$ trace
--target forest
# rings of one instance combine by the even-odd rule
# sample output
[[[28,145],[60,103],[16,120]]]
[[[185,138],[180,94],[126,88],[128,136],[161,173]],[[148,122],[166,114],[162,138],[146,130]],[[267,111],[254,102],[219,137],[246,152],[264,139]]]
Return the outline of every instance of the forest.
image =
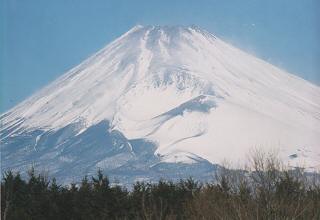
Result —
[[[12,219],[64,219],[68,220],[89,219],[137,219],[154,220],[189,219],[298,219],[320,219],[320,180],[319,173],[315,172],[309,173],[300,168],[291,169],[285,168],[280,161],[271,155],[258,153],[250,160],[251,166],[246,169],[230,169],[225,166],[221,166],[214,175],[212,182],[203,183],[192,178],[176,181],[165,180],[161,179],[157,182],[136,182],[130,187],[126,187],[116,184],[110,183],[108,178],[102,170],[98,170],[96,176],[89,177],[85,176],[79,184],[73,183],[66,185],[60,185],[54,178],[50,179],[46,175],[36,171],[32,167],[28,172],[28,177],[24,178],[17,172],[7,171],[2,174],[1,189],[1,219],[7,220]]]

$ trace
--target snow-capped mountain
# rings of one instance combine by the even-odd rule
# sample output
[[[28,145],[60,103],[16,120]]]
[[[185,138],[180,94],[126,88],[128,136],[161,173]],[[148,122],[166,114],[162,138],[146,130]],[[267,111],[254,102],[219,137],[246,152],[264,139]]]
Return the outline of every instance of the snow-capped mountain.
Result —
[[[81,176],[94,172],[99,168],[121,180],[129,176],[133,179],[158,177],[162,175],[179,178],[185,175],[209,176],[215,165],[226,159],[234,162],[243,161],[251,148],[278,149],[283,160],[292,166],[303,165],[309,168],[320,167],[320,88],[298,77],[288,73],[264,61],[246,53],[224,42],[217,37],[197,27],[167,26],[136,26],[95,54],[23,102],[1,116],[1,148],[2,170],[9,168],[23,170],[32,164],[48,170],[52,174],[64,181],[75,180]]]

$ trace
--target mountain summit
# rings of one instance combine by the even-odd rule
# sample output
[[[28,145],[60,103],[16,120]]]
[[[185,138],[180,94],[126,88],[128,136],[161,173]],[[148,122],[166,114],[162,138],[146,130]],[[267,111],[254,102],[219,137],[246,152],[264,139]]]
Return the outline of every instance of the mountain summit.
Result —
[[[184,169],[190,175],[188,167],[192,166],[197,174],[209,175],[211,169],[225,159],[235,162],[244,161],[250,148],[259,147],[266,150],[278,149],[281,157],[292,166],[304,165],[308,168],[317,168],[320,164],[320,88],[302,79],[229,45],[210,33],[197,27],[169,26],[136,26],[83,62],[23,102],[1,116],[1,128],[0,132],[1,144],[2,169],[12,169],[23,170],[31,164],[48,169],[50,173],[65,181],[70,181],[101,168],[121,180],[131,177],[128,181],[164,175],[178,177],[183,176]]]

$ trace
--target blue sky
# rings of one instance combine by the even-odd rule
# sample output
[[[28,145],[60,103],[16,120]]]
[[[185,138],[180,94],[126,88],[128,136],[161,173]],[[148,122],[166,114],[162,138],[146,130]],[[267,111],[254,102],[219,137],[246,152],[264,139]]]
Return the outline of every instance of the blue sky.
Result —
[[[132,27],[137,24],[148,25],[188,25],[192,24],[197,25],[215,34],[224,40],[277,66],[314,83],[320,85],[320,17],[319,13],[320,1],[314,0],[270,0],[266,1],[254,0],[219,0],[163,0],[159,1],[151,0],[36,0],[0,0],[0,84],[1,89],[0,112],[4,112],[56,78]]]

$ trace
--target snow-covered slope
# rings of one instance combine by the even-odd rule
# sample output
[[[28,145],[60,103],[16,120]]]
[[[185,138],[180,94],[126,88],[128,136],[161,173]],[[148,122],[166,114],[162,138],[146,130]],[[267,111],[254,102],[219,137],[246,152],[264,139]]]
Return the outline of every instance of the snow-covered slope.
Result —
[[[259,147],[266,149],[279,149],[280,156],[293,166],[302,165],[312,168],[320,165],[320,88],[304,80],[275,67],[224,42],[215,36],[196,27],[181,27],[136,26],[132,29],[31,97],[1,116],[1,125],[2,158],[6,168],[19,166],[28,162],[37,160],[32,153],[37,151],[37,145],[43,135],[59,131],[72,124],[73,132],[67,134],[66,140],[81,136],[91,128],[107,121],[106,134],[116,130],[127,140],[149,140],[156,146],[154,154],[159,157],[159,161],[169,163],[182,162],[190,165],[203,159],[212,163],[219,163],[225,159],[235,162],[244,160],[250,148]],[[55,150],[50,154],[45,150],[40,157],[49,158],[58,164],[67,146],[52,142],[49,147]],[[27,134],[32,137],[32,143],[19,140]],[[69,161],[70,165],[81,158],[79,154]],[[14,155],[19,155],[19,162],[9,161]],[[102,159],[93,158],[97,167]],[[85,146],[77,146],[79,150]],[[57,165],[56,169],[62,168]]]

